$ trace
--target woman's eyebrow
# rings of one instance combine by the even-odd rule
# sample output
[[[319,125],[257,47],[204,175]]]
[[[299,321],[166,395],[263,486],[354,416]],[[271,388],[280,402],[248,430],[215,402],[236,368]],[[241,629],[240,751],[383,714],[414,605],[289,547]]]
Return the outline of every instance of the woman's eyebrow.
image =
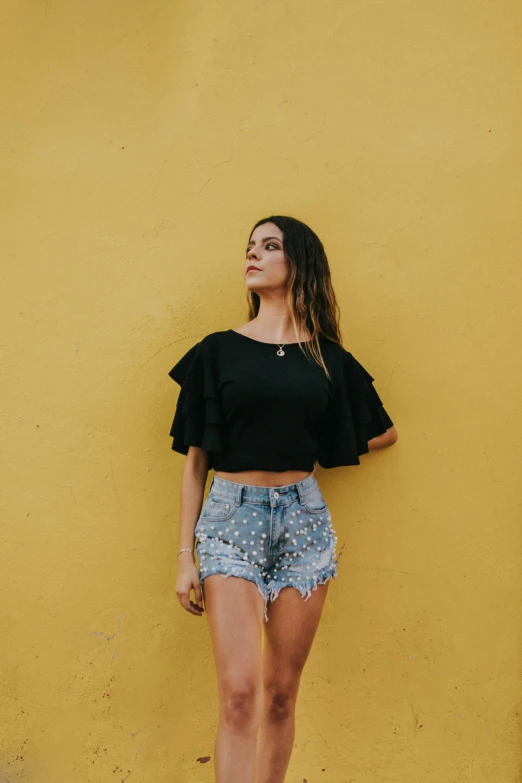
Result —
[[[281,240],[277,237],[273,237],[273,236],[271,237],[264,237],[261,241],[265,242],[266,241],[270,239],[275,239],[281,242]],[[252,239],[247,245],[247,247],[254,243]]]

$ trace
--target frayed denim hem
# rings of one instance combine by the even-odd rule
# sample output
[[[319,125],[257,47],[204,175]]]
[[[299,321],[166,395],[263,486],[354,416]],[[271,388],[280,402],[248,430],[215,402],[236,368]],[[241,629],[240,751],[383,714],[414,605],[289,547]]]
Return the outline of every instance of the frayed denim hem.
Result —
[[[293,582],[285,581],[285,582],[270,580],[267,586],[269,594],[269,601],[274,602],[278,596],[281,589],[288,587],[293,587],[298,590],[306,602],[311,596],[311,592],[317,590],[318,584],[323,584],[331,578],[336,578],[338,574],[338,566],[337,561],[333,561],[332,563],[316,572],[315,575],[308,578],[303,581],[301,580]],[[265,611],[265,620],[268,621],[268,618]]]
[[[269,621],[267,610],[268,601],[274,602],[277,598],[281,589],[288,587],[293,587],[298,590],[306,602],[311,596],[311,592],[317,590],[318,584],[323,584],[331,578],[336,578],[338,574],[338,563],[335,559],[332,563],[316,572],[314,575],[304,580],[294,582],[274,580],[270,580],[267,585],[262,579],[256,578],[255,574],[250,574],[240,567],[228,566],[225,572],[218,569],[203,573],[200,572],[200,584],[209,576],[218,574],[224,577],[234,576],[246,579],[256,584],[258,590],[263,598],[264,604],[264,618],[265,622]]]

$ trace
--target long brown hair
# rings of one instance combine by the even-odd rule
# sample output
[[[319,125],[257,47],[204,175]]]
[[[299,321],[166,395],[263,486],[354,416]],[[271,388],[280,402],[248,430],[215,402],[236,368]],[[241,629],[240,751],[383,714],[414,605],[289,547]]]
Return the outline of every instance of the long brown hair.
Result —
[[[323,245],[312,229],[296,218],[276,215],[259,220],[253,227],[250,235],[258,226],[268,222],[274,223],[283,233],[283,250],[289,266],[289,272],[285,297],[293,324],[296,338],[303,353],[323,367],[329,380],[331,376],[325,364],[320,347],[319,339],[324,338],[341,345],[340,314],[331,279],[330,269]],[[259,312],[260,298],[257,293],[247,290],[248,320],[254,319]],[[311,340],[301,342],[298,336],[306,330],[311,336]]]

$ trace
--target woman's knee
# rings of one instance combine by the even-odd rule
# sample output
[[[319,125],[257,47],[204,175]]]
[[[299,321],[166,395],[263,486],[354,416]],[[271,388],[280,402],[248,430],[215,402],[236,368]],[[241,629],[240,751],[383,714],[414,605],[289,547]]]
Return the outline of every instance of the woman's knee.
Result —
[[[237,729],[247,729],[258,724],[261,698],[261,688],[254,678],[240,681],[231,681],[221,684],[221,709],[224,720],[228,725]]]
[[[274,722],[283,722],[294,714],[299,682],[293,679],[289,680],[273,680],[265,684],[264,695],[265,711],[269,718]]]

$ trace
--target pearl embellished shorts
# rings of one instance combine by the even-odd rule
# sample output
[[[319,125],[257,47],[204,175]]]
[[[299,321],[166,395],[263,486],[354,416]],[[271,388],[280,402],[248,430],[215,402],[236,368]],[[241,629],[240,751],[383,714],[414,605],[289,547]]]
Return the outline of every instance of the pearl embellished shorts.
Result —
[[[331,515],[315,476],[311,474],[299,482],[281,487],[263,487],[236,483],[214,476],[195,531],[200,583],[213,574],[242,577],[255,583],[264,599],[264,618],[268,622],[267,607],[268,600],[274,601],[283,587],[295,587],[307,601],[318,585],[337,575],[337,560],[335,556],[337,537],[331,523]]]

